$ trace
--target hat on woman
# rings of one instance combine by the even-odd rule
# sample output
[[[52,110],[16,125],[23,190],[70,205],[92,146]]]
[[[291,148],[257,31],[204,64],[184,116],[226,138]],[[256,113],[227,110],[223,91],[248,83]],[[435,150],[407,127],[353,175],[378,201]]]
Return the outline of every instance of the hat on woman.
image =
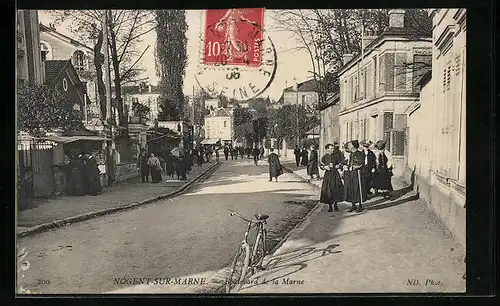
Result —
[[[345,150],[348,150],[349,148],[349,143],[351,142],[346,142],[343,147],[344,147]]]
[[[352,140],[351,143],[354,148],[359,148],[359,141],[357,140]]]
[[[385,146],[387,142],[386,140],[380,140],[376,142],[375,147],[376,148],[380,150],[386,149],[385,148]]]

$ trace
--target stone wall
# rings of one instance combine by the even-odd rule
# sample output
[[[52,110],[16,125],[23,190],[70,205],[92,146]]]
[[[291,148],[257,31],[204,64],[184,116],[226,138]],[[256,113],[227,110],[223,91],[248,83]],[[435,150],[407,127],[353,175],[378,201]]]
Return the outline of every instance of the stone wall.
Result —
[[[124,163],[116,165],[115,176],[115,182],[121,182],[137,176],[140,174],[137,168],[137,164],[138,163],[135,162],[131,163]]]

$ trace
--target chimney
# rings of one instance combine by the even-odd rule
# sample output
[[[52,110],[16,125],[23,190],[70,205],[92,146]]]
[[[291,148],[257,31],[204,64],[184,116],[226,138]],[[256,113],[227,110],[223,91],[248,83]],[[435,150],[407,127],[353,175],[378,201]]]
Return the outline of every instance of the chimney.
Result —
[[[148,85],[148,91],[151,92],[152,92],[152,85]]]
[[[343,57],[343,63],[344,65],[348,63],[353,57],[353,54],[344,54]]]
[[[404,20],[405,10],[403,9],[393,9],[389,11],[389,27],[392,28],[400,28],[404,27]]]

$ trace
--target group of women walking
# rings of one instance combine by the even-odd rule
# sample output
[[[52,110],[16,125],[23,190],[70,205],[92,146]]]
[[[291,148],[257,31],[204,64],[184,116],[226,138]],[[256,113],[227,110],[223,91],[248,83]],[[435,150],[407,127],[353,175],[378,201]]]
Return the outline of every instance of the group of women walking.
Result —
[[[86,151],[79,153],[75,151],[70,153],[70,161],[68,167],[69,173],[68,177],[67,192],[70,195],[74,195],[78,196],[85,195],[89,195],[96,196],[102,192],[102,187],[100,181],[100,173],[96,159],[93,155]]]
[[[181,150],[179,156],[174,156],[169,149],[166,154],[157,154],[153,153],[147,154],[145,149],[142,149],[138,159],[138,165],[141,175],[142,182],[149,182],[149,175],[153,184],[162,181],[162,172],[165,171],[166,176],[174,177],[175,174],[179,180],[187,180],[187,173],[192,170],[193,159],[191,154],[184,154]]]
[[[361,150],[359,140],[353,140],[345,144],[344,149],[344,154],[340,151],[338,143],[325,145],[326,153],[322,158],[320,164],[320,168],[325,170],[321,191],[320,202],[329,205],[328,211],[339,211],[338,203],[344,201],[351,203],[351,208],[347,211],[351,212],[354,211],[361,212],[363,209],[363,204],[372,193],[372,189],[376,195],[380,194],[387,198],[393,190],[391,182],[392,172],[392,158],[390,153],[385,149],[386,141],[378,141],[372,150],[372,142],[366,140],[361,143],[363,148]]]

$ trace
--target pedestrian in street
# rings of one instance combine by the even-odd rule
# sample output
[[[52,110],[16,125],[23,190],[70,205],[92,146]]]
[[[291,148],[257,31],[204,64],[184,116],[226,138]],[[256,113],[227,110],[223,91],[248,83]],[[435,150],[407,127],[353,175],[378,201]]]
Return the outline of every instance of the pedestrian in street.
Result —
[[[257,165],[258,165],[259,156],[260,154],[260,150],[257,145],[256,145],[254,149],[253,148],[253,152],[254,164]]]
[[[175,158],[169,149],[166,154],[165,158],[166,168],[166,175],[171,176],[169,177],[173,178],[175,171],[175,167],[174,162],[175,164]]]
[[[148,165],[148,157],[145,149],[141,149],[141,151],[138,157],[137,165],[139,169],[141,175],[141,179],[142,183],[148,182],[149,180],[149,175],[150,169]]]
[[[311,145],[310,148],[308,159],[307,169],[307,173],[311,180],[316,179],[314,178],[319,179],[318,158],[318,153],[316,150],[314,145]]]
[[[260,155],[260,160],[262,160],[264,156],[265,151],[263,146],[261,144],[260,149],[260,153],[259,151]]]
[[[278,177],[283,174],[283,171],[281,163],[280,163],[278,155],[274,152],[274,148],[270,148],[270,153],[268,157],[269,171],[269,180],[271,183],[273,179],[273,177],[277,183],[278,181]]]
[[[378,150],[377,164],[377,168],[374,175],[373,181],[373,185],[376,194],[382,193],[385,198],[390,198],[390,195],[393,190],[391,179],[393,175],[392,171],[393,167],[392,155],[386,148],[386,140],[380,140],[374,145]]]
[[[234,150],[232,146],[229,147],[229,148],[231,159],[232,160],[234,160]]]
[[[219,161],[219,149],[218,146],[215,150],[216,161]]]
[[[178,158],[177,157],[176,169],[175,169],[178,181],[179,180],[186,180],[187,178],[186,174],[187,172],[187,166],[186,162],[187,160],[185,155],[181,152]]]
[[[239,148],[240,155],[243,160],[245,153],[244,147],[242,146],[241,146]]]
[[[363,152],[359,151],[359,144],[358,140],[352,140],[349,144],[349,149],[351,153],[348,166],[349,174],[345,183],[346,185],[346,191],[347,193],[346,198],[350,201],[352,205],[348,212],[356,211],[360,213],[363,209],[362,204],[365,200],[365,197],[363,193],[363,181],[361,173],[361,169],[364,164],[364,156]],[[355,205],[359,203],[358,207]]]
[[[299,167],[301,158],[301,151],[298,145],[296,147],[295,145],[294,153],[296,162],[296,166]]]
[[[247,146],[247,158],[250,159],[252,154],[253,149],[251,149],[253,148],[249,146],[248,148]]]
[[[100,173],[97,162],[94,156],[88,152],[85,152],[84,155],[85,161],[83,174],[86,178],[87,186],[87,191],[89,195],[96,196],[102,192],[102,187],[100,183]]]
[[[363,192],[365,196],[369,196],[372,194],[371,192],[373,176],[375,172],[376,168],[376,157],[372,150],[369,149],[372,144],[372,142],[368,140],[363,140],[362,143],[363,150],[364,164],[361,170],[362,175],[364,183],[363,185],[365,189]]]
[[[230,149],[226,146],[228,145],[224,146],[224,150],[223,150],[226,162],[228,160],[229,150]]]
[[[301,153],[301,165],[307,167],[308,163],[308,159],[309,153],[305,146],[304,146]]]
[[[201,146],[198,151],[197,159],[197,163],[199,167],[201,167],[204,161],[204,154],[203,149]]]
[[[150,168],[152,180],[152,183],[157,183],[161,181],[162,180],[161,173],[161,167],[160,163],[158,159],[155,155],[154,153],[151,153],[150,157],[148,160],[148,164]]]
[[[233,150],[233,152],[235,160],[236,160],[238,159],[239,151],[237,147],[236,146]]]
[[[343,201],[344,197],[344,187],[338,170],[342,165],[343,159],[337,143],[325,145],[326,153],[322,158],[320,168],[325,171],[322,183],[320,198],[320,202],[328,205],[329,207],[328,212],[337,211],[339,210],[337,202]]]
[[[70,162],[68,165],[69,171],[69,175],[67,187],[67,193],[70,195],[79,196],[83,195],[87,192],[84,187],[83,176],[82,169],[83,171],[83,161],[79,157],[77,152],[74,151],[69,154],[70,158]]]

